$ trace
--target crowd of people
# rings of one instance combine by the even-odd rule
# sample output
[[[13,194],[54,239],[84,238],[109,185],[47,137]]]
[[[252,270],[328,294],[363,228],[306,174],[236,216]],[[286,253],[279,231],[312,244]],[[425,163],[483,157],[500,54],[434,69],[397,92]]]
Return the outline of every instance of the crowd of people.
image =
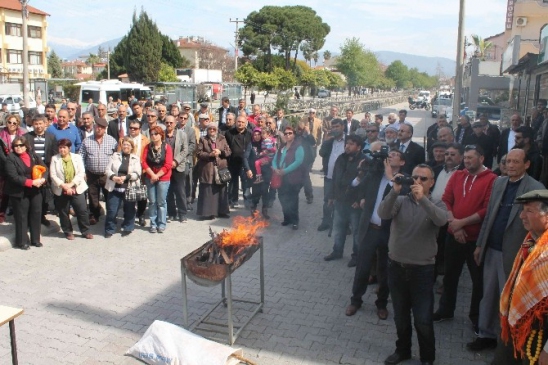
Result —
[[[405,109],[387,116],[366,114],[359,122],[349,108],[341,118],[335,105],[322,121],[312,108],[296,125],[289,122],[281,108],[272,117],[255,104],[250,111],[242,98],[235,107],[225,97],[216,111],[205,102],[193,113],[191,106],[135,101],[128,105],[93,104],[83,110],[69,101],[59,110],[52,104],[45,105],[45,113],[26,116],[24,122],[16,115],[7,115],[1,131],[0,222],[4,222],[9,205],[13,213],[17,247],[27,251],[32,246],[41,247],[41,225],[51,225],[45,214],[54,210],[59,217],[61,231],[68,241],[75,239],[70,217],[75,216],[82,238],[94,239],[89,227],[99,224],[104,214],[104,238],[110,238],[119,232],[123,238],[133,233],[136,223],[154,233],[165,233],[169,223],[186,222],[189,211],[195,210],[199,220],[230,217],[231,210],[239,206],[241,191],[245,207],[266,220],[277,195],[284,215],[281,225],[299,230],[299,194],[302,189],[309,205],[314,199],[310,172],[319,153],[324,176],[322,217],[317,231],[329,231],[334,249],[323,258],[327,261],[342,259],[347,235],[352,239],[352,252],[347,266],[355,268],[350,301],[344,314],[352,317],[361,308],[368,286],[377,281],[376,315],[383,321],[389,317],[388,300],[391,296],[398,339],[395,352],[386,358],[385,364],[396,364],[411,357],[412,317],[418,337],[422,364],[432,364],[436,357],[434,323],[454,319],[460,275],[466,262],[473,286],[468,315],[477,337],[466,346],[473,352],[496,347],[494,364],[510,364],[529,359],[544,364],[548,355],[542,335],[548,300],[540,274],[530,273],[528,285],[519,281],[524,271],[537,268],[531,259],[544,263],[542,253],[548,221],[548,194],[545,189],[548,166],[543,159],[548,112],[540,107],[530,128],[518,114],[512,115],[510,128],[501,131],[483,115],[474,123],[468,116],[461,116],[454,131],[443,114],[428,128],[426,148],[413,141],[414,128]],[[520,303],[512,294],[514,288],[525,295],[535,287],[534,295]],[[443,274],[443,284],[435,290],[435,278]],[[434,292],[442,294],[435,311]],[[120,231],[117,217],[123,210]]]

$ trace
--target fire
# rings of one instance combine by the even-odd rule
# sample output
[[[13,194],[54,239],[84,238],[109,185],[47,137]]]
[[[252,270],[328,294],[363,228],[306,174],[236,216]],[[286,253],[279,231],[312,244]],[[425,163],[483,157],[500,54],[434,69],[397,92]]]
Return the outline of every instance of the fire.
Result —
[[[231,230],[224,230],[214,238],[214,240],[218,247],[222,248],[231,247],[235,248],[238,247],[244,247],[258,244],[257,234],[261,230],[269,225],[265,220],[260,219],[258,214],[254,214],[252,217],[246,217],[238,216],[233,219]]]

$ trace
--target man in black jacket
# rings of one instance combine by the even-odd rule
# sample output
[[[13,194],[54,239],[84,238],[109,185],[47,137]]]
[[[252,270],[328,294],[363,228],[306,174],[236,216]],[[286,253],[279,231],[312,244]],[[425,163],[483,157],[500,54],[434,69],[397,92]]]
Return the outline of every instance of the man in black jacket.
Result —
[[[470,138],[474,133],[470,121],[470,116],[464,115],[459,117],[459,124],[456,130],[455,134],[455,138],[456,142],[463,146],[470,144]]]
[[[45,165],[49,167],[52,158],[57,152],[57,142],[54,135],[46,131],[47,123],[45,115],[35,115],[32,119],[33,130],[25,135],[26,140],[27,139],[32,150],[41,158]],[[52,194],[48,183],[43,185],[42,196],[42,214],[41,221],[43,225],[48,227],[52,224],[47,220],[45,216],[50,207],[53,209],[53,194]]]
[[[228,159],[228,165],[231,175],[228,192],[229,203],[232,208],[238,207],[239,189],[239,181],[242,180],[242,188],[244,192],[244,201],[246,198],[245,194],[246,188],[246,179],[243,169],[243,161],[246,149],[251,142],[251,134],[247,128],[247,119],[243,116],[239,116],[236,121],[236,126],[226,132],[225,136],[228,145],[231,151],[231,155]]]
[[[515,144],[514,148],[522,149],[526,153],[527,159],[530,163],[529,167],[526,171],[529,176],[538,181],[540,181],[540,177],[542,172],[543,159],[541,155],[539,150],[536,145],[533,141],[533,128],[526,126],[522,126],[517,128],[515,132]]]
[[[515,138],[517,129],[523,124],[523,120],[517,112],[511,116],[511,124],[510,128],[506,128],[502,130],[499,145],[497,161],[500,165],[501,158],[505,155],[514,147],[516,143]],[[533,142],[533,139],[530,140]]]
[[[416,143],[411,140],[413,135],[413,126],[408,123],[400,124],[400,128],[398,132],[398,136],[399,142],[397,148],[399,150],[405,155],[405,164],[401,171],[407,174],[411,174],[415,166],[425,162],[425,151],[423,147]]]
[[[331,228],[333,216],[333,205],[328,203],[329,199],[332,199],[331,195],[332,191],[332,185],[335,175],[334,170],[336,163],[338,157],[345,152],[346,147],[345,144],[344,123],[340,118],[331,119],[331,126],[329,134],[324,137],[325,139],[320,148],[319,154],[322,159],[322,163],[324,167],[325,174],[324,179],[324,193],[323,214],[321,223],[317,231],[324,231]]]
[[[226,96],[222,98],[222,104],[220,108],[218,108],[218,116],[219,114],[218,123],[219,129],[224,130],[228,129],[227,128],[223,128],[221,129],[222,126],[226,124],[226,120],[228,113],[232,113],[237,116],[237,109],[234,107],[230,105],[230,101],[228,97],[227,98]]]
[[[358,240],[359,244],[358,250],[357,265],[353,282],[351,302],[346,311],[347,316],[353,316],[361,306],[363,302],[362,298],[367,290],[372,263],[376,251],[377,255],[377,275],[379,283],[376,303],[378,316],[382,321],[388,318],[387,303],[389,294],[387,278],[388,245],[391,220],[381,220],[377,212],[378,207],[383,199],[391,190],[393,176],[401,171],[406,163],[405,156],[401,151],[392,150],[386,160],[374,159],[371,163],[366,174],[360,174],[357,179],[352,182],[353,186],[359,184],[361,214]],[[371,148],[371,152],[379,152],[384,142],[374,142]],[[406,185],[400,194],[405,195],[410,191]]]
[[[350,225],[352,232],[353,244],[352,249],[351,262],[348,266],[354,266],[357,260],[359,223],[361,214],[361,210],[359,204],[359,192],[357,188],[352,186],[352,182],[358,174],[358,167],[366,157],[361,151],[362,141],[361,137],[355,134],[347,136],[343,153],[337,157],[332,173],[332,182],[329,184],[331,189],[327,191],[328,197],[328,206],[334,206],[333,224],[334,240],[333,251],[323,259],[329,261],[342,258],[348,227]],[[334,130],[335,125],[333,122],[331,132]]]

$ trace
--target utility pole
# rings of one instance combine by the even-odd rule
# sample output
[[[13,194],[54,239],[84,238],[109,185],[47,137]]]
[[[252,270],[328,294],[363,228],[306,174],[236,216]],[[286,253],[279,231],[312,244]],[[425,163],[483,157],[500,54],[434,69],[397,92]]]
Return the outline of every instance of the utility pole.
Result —
[[[237,20],[232,20],[230,17],[230,22],[235,23],[235,46],[234,44],[235,52],[235,70],[237,70],[238,66],[238,48],[239,30],[239,23],[241,22],[243,23],[244,21],[237,18],[235,19]]]
[[[457,126],[460,113],[461,101],[462,87],[464,52],[464,27],[465,5],[465,0],[460,0],[459,20],[458,31],[457,49],[456,66],[455,87],[455,91],[453,103],[453,111],[452,122],[453,126]]]
[[[28,56],[28,31],[27,27],[28,11],[27,5],[29,0],[20,0],[22,7],[22,29],[23,49],[22,53],[23,69],[23,97],[25,109],[29,107],[29,79]]]

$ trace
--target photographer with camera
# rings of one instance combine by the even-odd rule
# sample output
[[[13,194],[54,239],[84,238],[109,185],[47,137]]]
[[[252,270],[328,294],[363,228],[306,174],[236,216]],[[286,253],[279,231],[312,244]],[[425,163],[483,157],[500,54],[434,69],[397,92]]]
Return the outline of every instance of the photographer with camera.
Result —
[[[384,364],[397,364],[411,357],[412,332],[411,315],[412,311],[420,349],[420,359],[423,364],[433,364],[435,357],[435,343],[432,313],[434,302],[433,286],[437,245],[436,238],[439,228],[447,223],[447,209],[442,200],[431,198],[430,191],[434,183],[434,173],[431,167],[425,164],[419,164],[412,171],[411,193],[404,196],[400,195],[404,184],[411,182],[398,173],[393,180],[393,188],[381,203],[378,209],[379,216],[383,219],[393,219],[390,229],[388,269],[388,282],[393,304],[395,322],[398,336],[395,352],[385,360]]]
[[[361,306],[363,302],[362,298],[367,289],[374,256],[377,252],[377,275],[379,284],[376,303],[378,317],[383,320],[387,320],[388,312],[386,307],[389,294],[386,269],[387,269],[388,241],[390,233],[390,220],[381,220],[377,212],[378,206],[391,189],[393,176],[399,173],[406,162],[404,155],[401,151],[395,150],[388,152],[388,146],[383,142],[377,141],[372,144],[370,152],[371,156],[367,167],[365,163],[360,164],[358,176],[352,181],[352,186],[357,186],[360,193],[359,200],[362,210],[360,220],[358,238],[359,245],[358,250],[357,265],[353,282],[351,303],[346,309],[346,316],[353,316]],[[407,186],[402,190],[402,194],[408,193],[409,189]]]

